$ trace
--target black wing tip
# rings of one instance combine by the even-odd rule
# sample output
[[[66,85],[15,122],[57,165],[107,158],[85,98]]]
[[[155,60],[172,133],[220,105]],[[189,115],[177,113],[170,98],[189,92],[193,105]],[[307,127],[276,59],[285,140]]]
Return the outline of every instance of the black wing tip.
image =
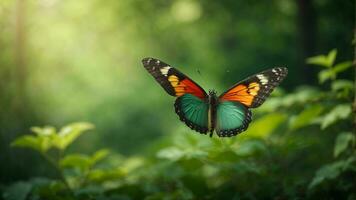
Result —
[[[148,64],[153,60],[157,60],[154,58],[150,57],[146,57],[141,60],[141,61],[144,65]]]
[[[288,75],[288,68],[284,67],[276,67],[274,68],[273,68],[267,71],[274,73],[272,74],[275,74],[273,75],[280,78],[277,78],[277,82],[279,83],[283,81],[282,80]]]
[[[168,64],[159,59],[158,59],[151,57],[146,57],[142,59],[142,62],[145,67],[148,68],[152,66],[158,67],[169,66]]]
[[[278,66],[274,67],[270,70],[274,69],[284,71],[288,71],[288,68],[283,66]]]
[[[282,74],[287,75],[288,73],[288,68],[286,67],[275,67],[270,70],[277,70],[281,72]]]

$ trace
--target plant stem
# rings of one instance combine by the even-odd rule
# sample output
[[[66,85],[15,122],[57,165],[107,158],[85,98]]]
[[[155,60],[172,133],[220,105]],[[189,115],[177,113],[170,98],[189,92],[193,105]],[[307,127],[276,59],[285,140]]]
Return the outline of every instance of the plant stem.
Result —
[[[41,154],[45,159],[47,161],[53,166],[57,173],[59,178],[64,184],[66,188],[67,188],[69,192],[73,194],[73,191],[65,177],[60,168],[58,164],[58,163],[45,153],[41,153]]]

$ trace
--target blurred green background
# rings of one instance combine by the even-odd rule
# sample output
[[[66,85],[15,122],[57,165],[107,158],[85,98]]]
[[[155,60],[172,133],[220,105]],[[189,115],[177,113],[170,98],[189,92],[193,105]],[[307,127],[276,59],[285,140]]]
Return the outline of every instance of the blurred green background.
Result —
[[[208,0],[158,0],[154,1],[124,0],[0,0],[0,182],[4,185],[51,173],[50,169],[38,155],[33,152],[9,147],[16,137],[29,133],[30,126],[52,125],[58,127],[77,121],[88,121],[97,127],[88,134],[81,136],[68,151],[90,153],[101,148],[108,148],[112,153],[128,157],[136,155],[146,156],[148,152],[156,152],[175,139],[166,139],[177,135],[190,137],[194,133],[178,120],[173,107],[174,98],[168,96],[145,70],[142,66],[141,59],[148,56],[158,58],[178,68],[206,89],[217,89],[219,93],[249,75],[274,66],[287,66],[290,73],[274,96],[282,97],[302,86],[315,87],[322,91],[329,88],[328,84],[318,85],[318,73],[321,67],[305,64],[308,57],[327,53],[334,48],[338,50],[336,62],[351,60],[353,56],[354,1],[310,0],[291,0],[253,1],[231,0],[218,1]],[[316,149],[303,147],[299,156],[291,158],[289,154],[281,156],[293,163],[303,162],[303,155],[313,155],[312,164],[296,166],[295,175],[304,176],[305,167],[313,170],[306,179],[312,179],[316,167],[332,159],[333,137],[313,126],[290,133],[280,128],[275,131],[279,133],[293,137],[299,134],[308,135],[323,139],[323,146]],[[286,124],[293,115],[286,109],[283,118],[272,118]],[[335,132],[342,128],[351,129],[350,123],[346,123],[326,131]],[[352,81],[352,73],[346,71],[337,76]],[[261,125],[256,134],[264,135],[266,123]],[[207,141],[211,139],[196,133],[198,140]],[[299,144],[308,143],[309,137],[298,139]],[[253,138],[251,131],[244,136]],[[255,116],[269,116],[261,112]],[[327,150],[331,155],[320,155]],[[230,140],[238,141],[240,136]],[[300,107],[300,113],[306,107]]]

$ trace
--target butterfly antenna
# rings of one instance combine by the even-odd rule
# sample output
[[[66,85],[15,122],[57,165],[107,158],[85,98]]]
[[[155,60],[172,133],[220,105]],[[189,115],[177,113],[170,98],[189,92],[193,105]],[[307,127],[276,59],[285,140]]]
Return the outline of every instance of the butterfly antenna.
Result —
[[[206,85],[206,82],[207,84],[205,77],[204,76],[198,68],[197,70],[196,70],[199,75],[200,76],[202,81],[200,81],[204,84],[202,85]]]
[[[205,79],[204,78],[200,70],[198,69],[196,70],[197,72],[201,77],[201,78]]]

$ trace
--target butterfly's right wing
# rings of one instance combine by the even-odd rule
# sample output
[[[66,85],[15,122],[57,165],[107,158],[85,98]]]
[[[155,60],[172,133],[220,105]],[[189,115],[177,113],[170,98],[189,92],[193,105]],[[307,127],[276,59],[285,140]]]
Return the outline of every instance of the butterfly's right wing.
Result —
[[[251,111],[247,107],[242,104],[238,102],[230,101],[222,101],[217,105],[216,112],[216,127],[215,127],[217,135],[220,137],[230,137],[236,135],[241,132],[245,131],[248,127],[248,126],[252,119],[251,117],[252,115]]]
[[[277,87],[287,75],[288,71],[287,68],[281,67],[276,67],[259,73],[249,77],[246,79],[236,84],[225,92],[219,96],[220,101],[232,101],[241,103],[249,108],[256,108],[263,104],[269,96],[275,87]]]
[[[216,131],[218,135],[222,137],[235,135],[241,132],[246,130],[248,126],[251,121],[251,113],[250,108],[254,108],[258,107],[265,102],[266,98],[268,97],[275,87],[279,85],[286,76],[288,71],[287,68],[281,67],[270,69],[251,76],[244,80],[236,84],[221,95],[219,97],[219,103],[217,107],[216,122]]]
[[[206,133],[208,130],[208,114],[209,110],[208,97],[205,91],[196,83],[188,77],[176,69],[162,61],[152,58],[144,58],[142,62],[147,71],[151,74],[167,93],[173,96],[177,97],[174,106],[175,106],[175,110],[179,117],[186,125],[192,129],[201,133]]]

